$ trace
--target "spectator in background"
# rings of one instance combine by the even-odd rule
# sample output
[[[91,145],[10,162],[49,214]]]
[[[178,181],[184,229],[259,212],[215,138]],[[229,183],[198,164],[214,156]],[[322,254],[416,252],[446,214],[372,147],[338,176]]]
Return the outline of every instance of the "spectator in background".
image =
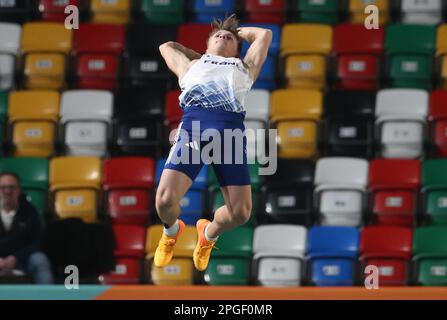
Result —
[[[26,198],[21,192],[20,185],[20,179],[15,173],[9,172],[4,172],[0,174],[0,206],[1,210],[0,229],[0,274],[5,275],[11,275],[25,273],[32,275],[34,282],[38,284],[50,284],[54,282],[49,260],[45,254],[39,250],[42,234],[41,222],[36,209]]]

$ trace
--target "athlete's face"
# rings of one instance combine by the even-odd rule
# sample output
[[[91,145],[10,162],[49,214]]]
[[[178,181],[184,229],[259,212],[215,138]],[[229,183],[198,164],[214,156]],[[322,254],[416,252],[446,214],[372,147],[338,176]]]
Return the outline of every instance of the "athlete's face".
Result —
[[[211,36],[208,40],[208,44],[207,53],[208,53],[225,57],[233,57],[237,56],[238,52],[238,41],[234,34],[228,31],[224,30],[219,30]]]

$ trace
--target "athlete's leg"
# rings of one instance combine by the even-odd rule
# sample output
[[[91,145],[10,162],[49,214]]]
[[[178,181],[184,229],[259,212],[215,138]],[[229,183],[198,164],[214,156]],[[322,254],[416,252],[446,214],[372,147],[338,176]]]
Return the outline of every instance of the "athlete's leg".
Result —
[[[225,205],[216,210],[213,221],[207,226],[207,236],[210,238],[216,238],[222,233],[247,223],[250,218],[252,205],[251,186],[229,186],[221,187],[221,190],[224,196],[225,201]]]
[[[180,202],[192,184],[191,178],[185,174],[179,171],[169,169],[165,169],[162,174],[156,195],[156,208],[158,215],[163,223],[168,226],[172,226],[178,218],[180,213]]]

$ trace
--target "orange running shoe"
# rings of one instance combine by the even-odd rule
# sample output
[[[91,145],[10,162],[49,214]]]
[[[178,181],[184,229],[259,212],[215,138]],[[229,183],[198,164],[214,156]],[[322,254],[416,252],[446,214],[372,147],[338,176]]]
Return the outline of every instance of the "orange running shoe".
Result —
[[[207,268],[211,253],[212,250],[215,244],[215,241],[210,241],[206,240],[205,235],[205,229],[208,224],[211,223],[209,220],[204,219],[200,219],[196,224],[198,235],[198,241],[193,254],[193,258],[194,264],[197,270],[203,271]]]
[[[178,219],[179,227],[178,234],[174,237],[170,237],[163,233],[157,248],[155,252],[154,259],[154,263],[156,267],[163,267],[169,264],[172,259],[175,245],[178,238],[184,229],[185,228],[185,224],[182,220]]]

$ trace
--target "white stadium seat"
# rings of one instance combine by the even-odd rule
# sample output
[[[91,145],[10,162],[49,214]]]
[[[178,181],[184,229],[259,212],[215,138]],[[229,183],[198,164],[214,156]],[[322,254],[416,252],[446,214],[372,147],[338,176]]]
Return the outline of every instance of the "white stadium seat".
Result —
[[[436,25],[442,21],[442,0],[402,0],[401,5],[402,19],[402,23],[407,24],[417,24],[432,25]]]
[[[21,27],[19,24],[7,23],[0,23],[0,90],[8,90],[14,87],[15,59],[19,52],[21,37]]]

